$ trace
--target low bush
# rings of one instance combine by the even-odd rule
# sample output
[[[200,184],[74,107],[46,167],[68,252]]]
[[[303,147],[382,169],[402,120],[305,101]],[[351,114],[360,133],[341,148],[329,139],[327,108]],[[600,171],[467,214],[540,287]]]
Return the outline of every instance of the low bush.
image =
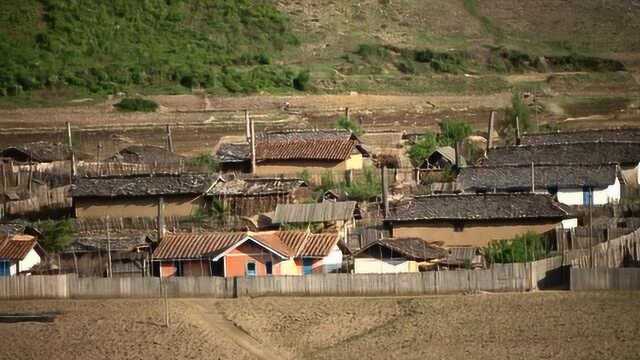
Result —
[[[118,109],[122,111],[129,111],[152,112],[158,109],[158,104],[154,101],[146,99],[140,98],[126,98],[114,105]]]
[[[335,125],[336,129],[341,129],[348,130],[357,135],[361,135],[363,133],[363,129],[355,122],[352,120],[344,116],[340,116],[342,117],[339,117]]]
[[[508,263],[529,262],[548,257],[550,252],[545,237],[533,232],[527,232],[511,239],[492,241],[483,249],[483,253],[487,262],[492,263]]]

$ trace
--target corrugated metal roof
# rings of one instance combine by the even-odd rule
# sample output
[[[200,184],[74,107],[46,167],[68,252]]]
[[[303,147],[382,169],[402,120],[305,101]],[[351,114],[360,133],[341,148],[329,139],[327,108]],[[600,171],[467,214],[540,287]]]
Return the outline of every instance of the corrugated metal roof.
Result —
[[[329,202],[302,204],[278,204],[276,210],[273,222],[282,224],[291,223],[303,223],[322,222],[345,221],[353,218],[356,205],[356,201],[347,201],[343,202]]]
[[[314,234],[298,231],[271,231],[269,232],[241,232],[195,233],[175,234],[166,236],[153,253],[153,258],[157,260],[182,259],[198,259],[206,257],[213,257],[222,253],[242,241],[245,237],[249,237],[257,242],[286,256],[293,257],[323,257],[329,254],[333,246],[337,244],[338,238],[337,234]]]
[[[37,242],[35,237],[28,235],[14,235],[14,236],[7,238],[0,243],[0,259],[8,260],[12,260],[16,261],[21,260],[33,249]]]

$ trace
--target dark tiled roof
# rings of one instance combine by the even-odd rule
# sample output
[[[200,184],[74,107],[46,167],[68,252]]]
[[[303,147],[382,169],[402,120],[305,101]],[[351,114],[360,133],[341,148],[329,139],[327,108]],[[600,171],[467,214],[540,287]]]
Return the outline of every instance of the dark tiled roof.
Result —
[[[48,162],[70,160],[71,156],[68,146],[66,144],[41,141],[37,142],[23,144],[6,148],[0,153],[0,157],[4,157],[13,158],[21,161],[21,159],[30,159],[35,162]]]
[[[149,145],[131,145],[121,150],[113,156],[105,160],[110,161],[128,163],[141,163],[150,164],[177,163],[185,159],[184,157],[169,151],[164,147]]]
[[[382,239],[369,244],[361,249],[356,255],[366,253],[371,247],[378,246],[392,250],[395,252],[400,254],[407,259],[420,261],[444,258],[449,254],[446,249],[430,244],[425,240],[418,238],[391,238],[389,239]]]
[[[219,182],[207,192],[208,195],[217,196],[231,195],[248,196],[254,196],[280,194],[287,194],[292,192],[302,186],[307,186],[303,180],[290,178],[249,178],[241,179],[236,179],[230,180],[223,182]]]
[[[250,160],[251,152],[249,144],[243,143],[239,144],[231,143],[225,143],[220,145],[220,146],[216,153],[216,156],[220,162],[227,163],[231,163],[242,162]]]
[[[581,188],[585,186],[596,188],[604,188],[615,183],[618,167],[614,164],[603,165],[535,165],[533,171],[536,188],[542,190],[553,188]],[[466,191],[517,191],[527,191],[531,189],[532,169],[530,165],[510,165],[505,166],[483,167],[479,166],[462,168],[457,179],[458,184]]]
[[[350,201],[338,202],[329,201],[320,203],[294,204],[278,204],[275,211],[273,222],[282,224],[324,222],[341,221],[345,221],[353,218],[356,205],[356,201]]]
[[[72,197],[102,197],[135,196],[170,195],[191,194],[203,194],[219,179],[219,175],[191,174],[184,174],[182,175],[144,176],[124,177],[79,178],[77,178],[74,183],[71,191]]]
[[[555,218],[560,219],[569,217],[568,212],[559,204],[554,201],[551,196],[539,194],[521,193],[488,193],[486,194],[467,194],[420,196],[398,204],[392,211],[389,221],[416,221],[423,220],[427,221],[438,220],[485,220]]]
[[[362,145],[360,140],[351,132],[343,130],[305,130],[301,131],[287,131],[258,133],[256,137],[256,161],[273,160],[343,160],[348,158],[352,153],[359,152],[368,157],[368,152]],[[219,161],[228,163],[245,161],[250,160],[250,146],[244,143],[240,144],[229,144],[221,144],[216,154]]]
[[[95,233],[88,233],[78,234],[70,246],[63,251],[66,253],[73,253],[105,251],[110,248],[114,252],[127,252],[135,250],[137,248],[149,246],[147,239],[150,237],[155,237],[155,235],[150,236],[141,232],[123,232],[111,233],[108,238],[105,232]]]
[[[535,163],[553,165],[580,164],[590,165],[617,163],[621,165],[637,165],[640,161],[640,143],[626,142],[590,142],[588,143],[558,144],[535,146],[510,146],[493,148],[488,151],[487,158],[482,161],[482,165],[504,165],[527,164]]]
[[[7,260],[18,261],[24,259],[27,254],[36,246],[37,242],[35,237],[28,235],[14,235],[7,238],[0,237],[0,259]]]
[[[521,145],[536,145],[553,144],[608,141],[640,142],[640,128],[620,128],[617,129],[583,130],[573,131],[551,132],[545,133],[527,134],[521,137]]]
[[[221,253],[233,246],[248,236],[287,256],[294,257],[304,256],[309,257],[323,257],[329,254],[330,250],[337,244],[338,239],[337,234],[314,234],[298,231],[271,231],[267,232],[226,232],[198,234],[194,233],[169,235],[164,238],[153,254],[154,258],[159,260],[168,259],[197,259],[205,257],[212,257]]]

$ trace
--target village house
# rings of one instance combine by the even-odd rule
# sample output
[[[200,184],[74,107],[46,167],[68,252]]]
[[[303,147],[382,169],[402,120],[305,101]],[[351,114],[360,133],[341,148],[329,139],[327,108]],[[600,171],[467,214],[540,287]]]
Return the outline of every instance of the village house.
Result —
[[[266,178],[262,177],[238,178],[231,179],[225,175],[225,181],[216,182],[206,193],[207,197],[214,201],[220,201],[224,207],[230,213],[237,216],[253,216],[261,213],[275,211],[277,204],[286,204],[295,202],[300,199],[308,198],[310,190],[304,180],[295,178]]]
[[[7,147],[0,152],[0,157],[18,163],[48,163],[66,161],[71,160],[71,152],[67,144],[55,143],[43,141],[28,143]]]
[[[428,266],[430,261],[442,259],[447,257],[448,253],[445,249],[431,244],[424,240],[419,238],[395,238],[391,239],[382,239],[371,243],[364,247],[354,254],[354,273],[395,273],[418,272],[420,269],[419,265]]]
[[[265,232],[233,232],[167,234],[153,253],[153,261],[158,264],[160,276],[164,277],[179,276],[219,276],[230,277],[280,275],[305,275],[315,273],[325,273],[338,271],[342,266],[342,253],[337,234],[315,234],[298,231],[269,231]]]
[[[319,174],[330,171],[338,173],[353,170],[361,170],[365,164],[363,158],[370,156],[362,144],[359,138],[349,131],[343,130],[312,130],[310,131],[296,131],[268,132],[257,134],[255,150],[256,168],[252,173],[263,176],[300,174],[305,171],[311,174]],[[251,171],[251,147],[247,144],[221,144],[216,153],[222,168],[228,170],[232,169],[236,170],[247,169],[247,163]]]
[[[447,247],[469,246],[474,247],[485,247],[491,240],[509,239],[527,232],[543,234],[563,226],[563,220],[567,226],[575,226],[577,221],[564,206],[554,201],[550,195],[526,193],[489,193],[485,194],[466,194],[419,196],[397,204],[385,222],[393,237],[398,238],[406,237],[423,239],[432,242],[440,242]]]
[[[609,142],[613,141],[622,142],[640,142],[640,128],[615,128],[611,129],[593,129],[566,131],[560,131],[526,134],[521,136],[520,145],[539,145],[562,144],[576,143],[595,142]]]
[[[0,225],[0,277],[5,276],[12,276],[27,272],[39,264],[46,258],[46,253],[37,241],[37,237],[33,235],[25,233],[24,227],[17,225],[7,224],[5,225]]]
[[[567,205],[604,205],[619,202],[621,197],[621,184],[619,178],[619,170],[617,164],[589,165],[551,165],[537,164],[533,166],[529,165],[479,166],[462,168],[457,178],[457,184],[467,192],[485,193],[490,192],[530,192],[554,194],[560,203]]]
[[[340,234],[341,239],[346,239],[348,233],[355,225],[355,218],[359,213],[356,201],[345,201],[341,202],[327,201],[320,203],[290,204],[278,204],[271,223],[283,226],[308,226],[312,224],[322,224],[324,227]]]
[[[80,219],[85,218],[125,218],[142,217],[153,218],[157,217],[159,199],[162,198],[164,203],[164,216],[169,217],[191,217],[196,210],[204,207],[206,192],[219,181],[224,181],[217,175],[193,174],[184,174],[182,175],[168,175],[115,177],[81,178],[75,179],[71,192],[75,216]]]
[[[151,255],[151,249],[155,236],[139,231],[126,231],[112,232],[108,234],[104,231],[83,232],[75,235],[75,238],[69,246],[59,253],[59,273],[74,273],[80,276],[140,277],[152,275],[149,266]]]

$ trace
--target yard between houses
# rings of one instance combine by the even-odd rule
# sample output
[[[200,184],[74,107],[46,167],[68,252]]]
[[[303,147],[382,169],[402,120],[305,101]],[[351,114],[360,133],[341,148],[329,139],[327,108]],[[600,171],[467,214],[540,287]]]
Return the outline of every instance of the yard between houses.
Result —
[[[61,311],[54,323],[36,323],[0,324],[0,358],[25,359],[45,358],[58,359],[78,358],[87,359],[168,359],[172,358],[227,359],[283,358],[300,359],[386,359],[391,358],[414,359],[637,359],[640,351],[640,292],[539,292],[524,294],[488,294],[412,297],[333,298],[245,298],[229,300],[203,299],[169,299],[171,325],[168,329],[163,326],[163,309],[161,300],[126,300],[0,301],[0,312]]]

